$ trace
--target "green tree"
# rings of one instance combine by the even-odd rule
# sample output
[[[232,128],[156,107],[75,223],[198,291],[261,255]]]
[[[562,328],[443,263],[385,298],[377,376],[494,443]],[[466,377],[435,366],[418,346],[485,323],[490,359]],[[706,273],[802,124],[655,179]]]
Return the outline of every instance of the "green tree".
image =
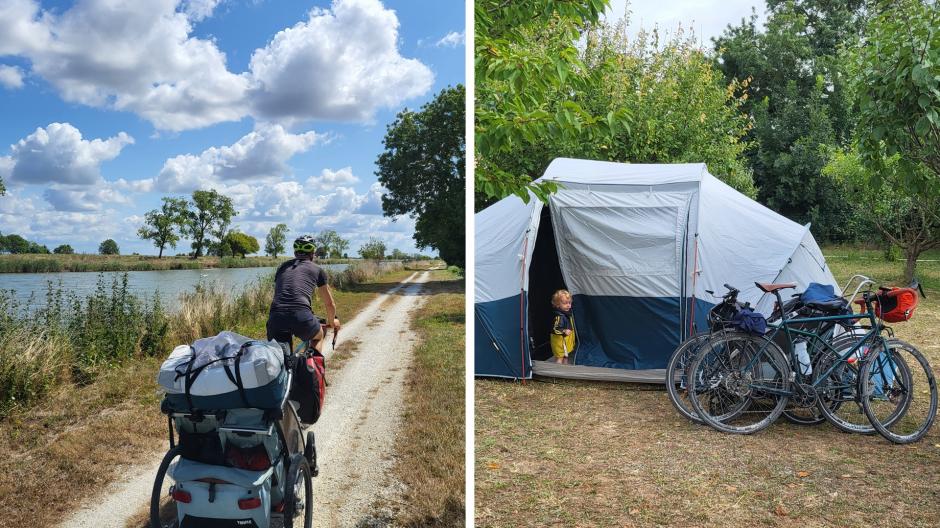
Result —
[[[99,254],[104,255],[119,255],[120,253],[119,247],[116,242],[112,239],[107,239],[100,244],[98,250]]]
[[[897,183],[928,191],[940,177],[940,3],[923,0],[899,0],[892,2],[882,2],[866,28],[865,37],[854,54],[854,86],[858,93],[859,120],[857,130],[859,150],[863,160],[873,171],[882,172],[885,160],[895,160],[902,179]]]
[[[192,239],[193,259],[199,258],[210,245],[210,236],[216,236],[216,243],[220,246],[232,218],[236,215],[231,198],[224,196],[213,189],[208,191],[198,190],[193,193],[191,202],[189,202],[185,215],[186,220],[183,229],[183,233]]]
[[[31,241],[29,244],[29,248],[27,252],[33,254],[49,254],[50,252],[47,246],[39,244],[39,243]]]
[[[283,253],[285,250],[287,234],[289,230],[286,224],[281,223],[271,228],[265,239],[265,253],[277,259],[278,254]]]
[[[860,155],[854,151],[837,151],[823,170],[825,175],[848,185],[854,203],[865,211],[866,216],[877,228],[886,241],[899,247],[904,253],[906,261],[905,270],[905,280],[909,282],[914,277],[918,258],[923,252],[940,246],[940,180],[929,176],[930,170],[924,164],[918,167],[916,176],[921,182],[919,189],[904,184],[909,167],[901,162],[901,156],[897,154],[890,158],[880,161],[878,172],[871,170],[864,164]]]
[[[514,193],[527,202],[530,191],[543,200],[558,187],[550,182],[533,183],[533,179],[539,176],[538,167],[519,164],[509,169],[496,162],[519,144],[532,145],[544,140],[555,142],[566,141],[602,142],[613,133],[627,125],[628,111],[625,107],[613,113],[593,114],[580,105],[577,94],[598,80],[593,72],[584,69],[578,55],[577,43],[585,29],[598,21],[608,5],[608,0],[525,0],[510,2],[499,0],[476,0],[475,5],[475,130],[476,166],[475,189],[485,197],[500,198]]]
[[[362,258],[366,259],[379,260],[384,259],[386,248],[385,243],[375,237],[371,237],[359,250],[359,253]]]
[[[738,82],[745,101],[741,108],[753,119],[753,128],[745,138],[756,145],[747,157],[758,191],[758,199],[775,210],[800,222],[812,222],[816,236],[830,240],[849,240],[865,235],[857,230],[859,212],[850,205],[845,187],[833,179],[822,177],[821,172],[827,161],[827,146],[847,147],[854,124],[844,58],[840,57],[840,48],[857,40],[865,19],[865,0],[834,2],[827,0],[767,0],[768,16],[764,30],[758,27],[756,14],[736,26],[730,26],[714,42],[717,64],[728,82]]]
[[[397,248],[392,251],[389,257],[390,259],[395,260],[404,260],[408,259],[408,255],[401,250]]]
[[[463,86],[444,89],[418,112],[404,110],[388,128],[383,143],[385,150],[377,160],[377,178],[388,191],[382,196],[382,208],[386,216],[408,215],[416,219],[414,239],[419,247],[433,247],[451,264],[463,266],[465,261],[465,149],[464,134],[465,112],[465,94]]]
[[[256,238],[238,231],[231,231],[226,236],[224,240],[224,244],[231,252],[233,256],[240,254],[244,259],[247,254],[259,252],[260,247]]]
[[[3,246],[4,250],[12,254],[24,254],[29,252],[30,246],[30,242],[21,236],[16,234],[9,234],[4,237],[4,242]]]
[[[349,241],[343,238],[334,230],[324,230],[314,237],[315,243],[317,247],[317,253],[319,257],[340,258],[344,252],[349,248]]]
[[[168,245],[172,248],[176,248],[176,244],[180,238],[179,233],[186,222],[187,203],[185,199],[178,198],[164,197],[161,209],[151,210],[145,214],[145,224],[138,229],[138,237],[147,240],[152,240],[154,245],[159,249],[158,258],[162,258],[163,249]]]
[[[54,254],[67,254],[69,255],[74,254],[74,250],[69,244],[63,244],[56,247],[53,251]]]

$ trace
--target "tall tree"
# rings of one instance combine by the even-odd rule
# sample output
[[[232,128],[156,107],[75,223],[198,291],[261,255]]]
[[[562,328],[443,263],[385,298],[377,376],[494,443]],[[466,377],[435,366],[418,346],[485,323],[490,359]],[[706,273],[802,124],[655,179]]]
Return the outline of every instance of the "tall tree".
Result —
[[[850,190],[853,203],[865,210],[868,221],[872,222],[887,242],[900,248],[905,256],[905,281],[911,281],[916,272],[917,260],[923,252],[940,246],[940,182],[923,163],[916,167],[914,177],[920,182],[916,188],[904,182],[910,178],[909,167],[901,162],[901,154],[879,161],[877,171],[871,170],[863,162],[857,151],[835,152],[824,170],[824,174],[847,184]]]
[[[736,26],[730,26],[714,42],[717,64],[729,82],[741,82],[746,102],[742,107],[753,119],[753,128],[745,139],[757,145],[748,155],[759,200],[779,212],[800,222],[812,222],[817,236],[831,241],[856,238],[860,234],[847,226],[857,224],[858,213],[849,203],[846,189],[836,181],[820,176],[827,161],[825,154],[828,145],[847,147],[854,126],[844,58],[839,55],[840,47],[856,41],[864,24],[866,0],[767,0],[768,16],[764,30],[758,27],[756,14]]]
[[[67,254],[69,255],[74,254],[74,250],[71,246],[67,244],[63,244],[56,247],[53,251],[54,254]]]
[[[322,251],[322,256],[327,256],[331,258],[341,258],[343,254],[349,247],[349,241],[343,238],[334,230],[324,230],[314,237],[318,252]]]
[[[271,229],[266,237],[265,244],[265,253],[276,258],[281,253],[285,251],[286,240],[288,229],[287,224],[279,223]]]
[[[494,161],[519,143],[535,144],[542,139],[599,141],[627,125],[628,111],[595,115],[583,108],[575,95],[598,79],[585,70],[578,56],[577,43],[585,29],[598,21],[608,5],[608,0],[525,0],[509,2],[502,0],[476,0],[475,5],[475,130],[476,166],[475,189],[484,196],[496,199],[513,193],[528,202],[530,191],[543,200],[558,187],[551,182],[532,183],[540,175],[535,167],[516,166],[507,169]],[[551,28],[551,38],[541,33],[547,27]]]
[[[386,248],[385,243],[379,239],[371,236],[370,239],[359,249],[359,253],[362,258],[367,259],[379,260],[384,259]]]
[[[895,2],[883,2],[867,27],[864,40],[855,52],[853,81],[859,97],[859,121],[857,129],[860,152],[865,163],[878,173],[886,161],[898,155],[897,162],[903,184],[925,190],[930,189],[940,178],[940,3],[924,0],[899,0]]]
[[[259,244],[256,238],[236,230],[233,230],[226,235],[224,242],[224,246],[228,247],[233,256],[240,254],[244,259],[247,254],[256,253],[260,248]]]
[[[221,233],[223,237],[230,223],[232,218],[236,213],[231,199],[212,189],[207,191],[203,190],[198,190],[194,192],[186,212],[186,221],[183,232],[192,239],[193,259],[200,257],[210,244],[209,237]],[[217,237],[219,243],[222,239]]]
[[[158,258],[162,258],[163,249],[168,245],[172,248],[176,248],[176,244],[180,238],[179,233],[186,221],[187,203],[185,199],[179,198],[164,197],[162,207],[145,213],[145,224],[138,229],[138,237],[147,240],[152,240],[154,245],[159,249]]]
[[[4,237],[3,248],[6,251],[12,254],[23,254],[29,252],[30,242],[21,236],[16,234],[9,234]]]
[[[463,267],[465,260],[464,238],[465,234],[465,152],[464,133],[465,111],[465,92],[462,85],[445,89],[417,112],[406,110],[398,114],[396,120],[389,126],[383,141],[385,150],[377,160],[377,177],[388,192],[382,196],[382,208],[386,216],[408,215],[416,219],[414,238],[418,246],[436,248],[445,261]]]
[[[119,255],[120,253],[119,247],[116,242],[112,239],[107,239],[99,245],[98,251],[100,255]]]

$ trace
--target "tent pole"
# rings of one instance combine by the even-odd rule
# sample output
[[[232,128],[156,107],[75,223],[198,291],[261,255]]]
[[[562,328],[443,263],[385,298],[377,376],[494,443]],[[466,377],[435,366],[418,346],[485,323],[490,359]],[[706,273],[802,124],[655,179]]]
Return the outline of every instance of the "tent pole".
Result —
[[[520,290],[520,345],[521,367],[521,380],[523,385],[525,385],[525,320],[524,309],[525,287],[526,260],[528,240],[528,234],[531,230],[526,230],[522,256],[522,262]]]
[[[697,277],[697,247],[698,233],[694,235],[693,253],[692,288],[690,315],[689,337],[692,337],[695,326],[695,289]]]

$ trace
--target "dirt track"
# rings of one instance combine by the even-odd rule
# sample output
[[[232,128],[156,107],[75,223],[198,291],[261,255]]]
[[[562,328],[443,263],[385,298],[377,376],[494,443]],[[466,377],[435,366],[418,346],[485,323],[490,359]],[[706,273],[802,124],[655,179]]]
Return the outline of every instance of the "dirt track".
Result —
[[[394,459],[392,450],[401,415],[403,382],[414,344],[409,325],[413,310],[424,301],[419,292],[429,276],[427,272],[417,272],[373,301],[354,318],[345,323],[340,333],[340,340],[357,340],[357,350],[339,370],[329,370],[329,361],[332,351],[326,346],[328,386],[324,413],[314,427],[319,455],[320,476],[314,479],[314,527],[351,527],[368,520],[375,499],[396,495],[397,485],[387,476]],[[163,452],[152,454],[145,463],[127,468],[127,478],[113,484],[99,497],[85,503],[94,506],[81,509],[61,524],[62,528],[122,528],[134,513],[148,504],[153,478]]]

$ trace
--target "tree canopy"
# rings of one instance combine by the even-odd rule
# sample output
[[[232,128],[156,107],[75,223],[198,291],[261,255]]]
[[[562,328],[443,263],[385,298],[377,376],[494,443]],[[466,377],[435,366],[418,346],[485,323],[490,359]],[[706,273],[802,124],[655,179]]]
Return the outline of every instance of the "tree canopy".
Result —
[[[260,250],[260,246],[256,238],[238,231],[231,231],[226,236],[224,240],[224,246],[228,248],[231,252],[233,256],[240,255],[245,258],[246,254],[256,253]]]
[[[212,234],[216,236],[216,242],[220,244],[224,234],[231,222],[232,217],[236,215],[231,198],[224,196],[213,189],[208,191],[198,190],[193,193],[192,200],[187,208],[183,233],[192,239],[193,259],[202,256],[204,250],[208,248],[210,241],[208,237]]]
[[[138,229],[138,236],[143,239],[153,241],[154,246],[159,249],[158,258],[162,258],[163,249],[168,245],[172,248],[176,248],[176,244],[180,238],[180,230],[185,226],[187,219],[187,200],[179,198],[162,197],[163,204],[160,209],[151,210],[145,214],[145,224]]]
[[[318,255],[331,258],[341,258],[343,254],[349,247],[349,241],[343,238],[334,230],[324,230],[314,237],[317,248]]]
[[[74,254],[74,250],[69,244],[63,244],[56,247],[53,251],[54,254]]]
[[[99,254],[104,255],[120,255],[119,245],[112,239],[105,239],[99,246],[98,250]]]
[[[360,256],[365,259],[381,260],[385,257],[386,246],[384,242],[374,237],[371,237],[367,242],[363,244],[359,251]]]
[[[265,244],[265,253],[276,258],[280,254],[285,252],[287,233],[289,230],[286,224],[280,223],[273,227],[270,230],[266,237]]]
[[[462,85],[445,89],[417,112],[406,110],[399,113],[395,121],[389,126],[383,141],[385,150],[377,160],[377,178],[388,191],[382,196],[382,207],[385,216],[409,215],[416,220],[414,237],[418,247],[435,247],[444,260],[454,265],[463,266],[465,261],[465,125],[465,92]]]

